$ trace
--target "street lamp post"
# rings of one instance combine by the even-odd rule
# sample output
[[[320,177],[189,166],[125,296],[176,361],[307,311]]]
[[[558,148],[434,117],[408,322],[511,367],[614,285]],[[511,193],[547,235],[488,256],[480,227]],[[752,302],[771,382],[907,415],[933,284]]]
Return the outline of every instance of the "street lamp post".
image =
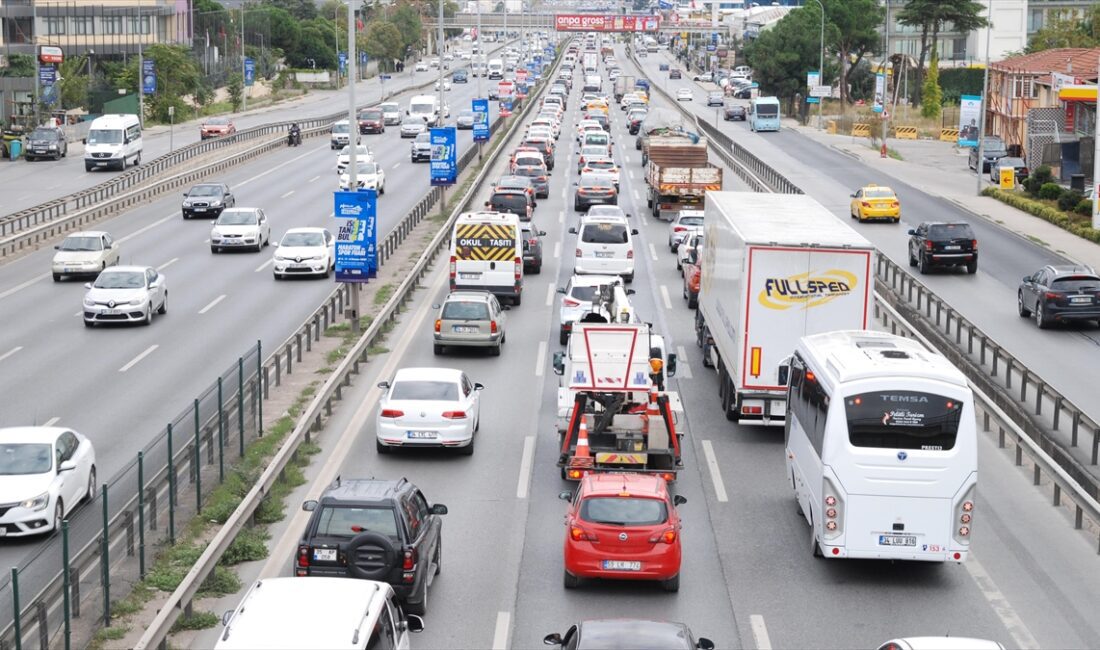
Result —
[[[979,125],[977,149],[977,169],[976,192],[980,195],[982,187],[982,177],[984,166],[983,151],[986,123],[986,117],[988,106],[988,94],[989,70],[990,64],[989,51],[991,36],[991,24],[987,29],[985,53],[985,68],[983,76],[983,83],[981,105],[981,112],[979,118]],[[1094,207],[1094,224],[1096,220]]]
[[[359,160],[358,155],[359,127],[357,117],[356,87],[355,76],[357,61],[355,54],[355,0],[348,0],[347,7],[347,45],[349,54],[347,63],[349,126],[349,140],[350,154],[348,168],[348,191],[358,192],[358,184],[357,173]],[[360,300],[358,283],[351,283],[350,290],[352,319],[351,328],[354,333],[360,333]]]
[[[245,4],[241,5],[241,19],[240,34],[241,48],[240,55],[241,59],[242,101],[242,112],[247,110],[246,62],[245,47]]]
[[[139,124],[144,128],[144,72],[142,35],[138,33],[138,72],[137,76],[138,80],[139,109],[138,114]],[[141,20],[141,2],[138,0],[137,7],[137,22],[139,27],[138,31],[140,32]]]
[[[820,35],[819,64],[819,84],[826,85],[824,82],[824,70],[823,66],[824,50],[824,40],[825,10],[822,0],[815,0],[819,5],[821,12]],[[818,97],[818,131],[823,128],[823,98]]]

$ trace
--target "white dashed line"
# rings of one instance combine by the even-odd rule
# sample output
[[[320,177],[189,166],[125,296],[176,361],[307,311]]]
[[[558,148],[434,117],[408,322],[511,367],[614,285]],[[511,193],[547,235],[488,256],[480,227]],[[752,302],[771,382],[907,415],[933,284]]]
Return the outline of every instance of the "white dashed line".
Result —
[[[20,291],[35,283],[50,277],[51,273],[45,273],[34,277],[1,293],[0,294],[0,300]]]
[[[666,285],[660,285],[660,292],[663,304],[664,304],[665,308],[671,310],[672,306],[670,296]]]
[[[649,247],[652,260],[655,261],[659,260],[655,247],[653,243],[649,243]]]
[[[559,224],[563,224],[565,219],[565,212],[563,211],[559,211],[559,219],[558,217]]]
[[[177,258],[172,258],[172,259],[157,267],[157,271],[162,271],[173,264],[179,260],[178,256]]]
[[[118,243],[123,243],[132,239],[142,234],[151,229],[179,216],[179,213],[173,213],[141,228],[138,230],[128,235],[122,237],[115,240]]]
[[[44,422],[42,426],[49,427],[53,426],[59,422],[61,418],[56,416]]]
[[[555,292],[555,286],[551,284],[547,286],[546,306],[552,306],[553,304]]]
[[[543,376],[545,368],[545,359],[547,352],[547,344],[544,340],[539,343],[537,354],[535,371],[535,375],[539,377]]]
[[[693,377],[690,365],[686,362],[687,356],[686,349],[682,346],[678,346],[677,349],[678,355],[677,366],[677,372],[678,376],[688,379],[692,379]]]
[[[272,265],[274,260],[273,258],[270,258],[254,270],[254,272],[260,272]]]
[[[290,190],[279,197],[282,199],[285,199],[294,194],[295,190]]]
[[[535,443],[535,436],[525,436],[524,446],[521,458],[521,462],[516,494],[518,499],[523,499],[527,498],[532,467]],[[540,346],[541,350],[545,351],[545,341]]]
[[[320,176],[315,176],[307,181],[311,183],[314,182],[320,178]]]
[[[1023,649],[1036,649],[1040,647],[1038,642],[1025,624],[975,556],[971,552],[964,566],[998,617],[1009,631],[1015,641],[1015,645]]]
[[[753,614],[750,617],[750,623],[757,650],[771,650],[772,646],[770,640],[763,615]]]
[[[628,174],[633,181],[635,179],[635,175],[633,169],[629,169],[631,170],[628,170]]]
[[[718,502],[727,502],[728,498],[721,476],[720,469],[710,440],[702,440],[702,445],[706,461],[714,487]]]
[[[636,201],[640,202],[641,201],[641,197],[639,192],[636,188],[635,190],[634,188],[633,193],[635,200]]]
[[[507,650],[507,644],[510,625],[510,613],[505,611],[498,612],[493,639],[492,650]]]
[[[561,242],[556,242],[555,245],[553,255],[554,258],[560,258],[561,253],[562,249],[562,245]]]
[[[396,162],[392,169],[396,169],[401,166],[401,162],[398,162],[397,164]]]
[[[219,303],[226,298],[226,294],[222,294],[198,311],[199,315],[207,313],[209,311]]]
[[[126,372],[145,358],[159,347],[158,345],[154,344],[149,347],[129,362],[120,368],[119,372],[123,373]]]
[[[22,350],[24,346],[17,346],[0,356],[0,362],[5,360]]]

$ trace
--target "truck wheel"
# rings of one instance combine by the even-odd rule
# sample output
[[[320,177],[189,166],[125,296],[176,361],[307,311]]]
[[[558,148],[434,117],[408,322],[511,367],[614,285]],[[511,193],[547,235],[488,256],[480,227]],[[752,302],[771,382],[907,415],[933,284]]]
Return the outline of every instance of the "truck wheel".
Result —
[[[688,300],[688,305],[689,309],[697,309],[698,305],[698,300],[697,295],[689,295]]]

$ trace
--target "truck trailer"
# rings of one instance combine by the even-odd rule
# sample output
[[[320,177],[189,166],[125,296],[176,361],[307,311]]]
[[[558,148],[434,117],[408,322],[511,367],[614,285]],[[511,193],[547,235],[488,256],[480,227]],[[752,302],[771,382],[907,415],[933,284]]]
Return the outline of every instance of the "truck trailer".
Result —
[[[714,367],[719,375],[719,401],[727,419],[743,423],[783,426],[785,419],[789,361],[801,337],[830,331],[867,329],[872,315],[874,247],[870,242],[810,196],[745,192],[710,192],[704,215],[704,244],[696,325],[697,341],[703,349],[703,366]]]

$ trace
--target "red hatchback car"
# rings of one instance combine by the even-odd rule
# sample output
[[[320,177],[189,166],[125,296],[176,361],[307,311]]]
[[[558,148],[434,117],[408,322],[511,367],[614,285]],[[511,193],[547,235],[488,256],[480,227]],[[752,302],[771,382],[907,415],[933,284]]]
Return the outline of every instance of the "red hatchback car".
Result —
[[[670,494],[666,481],[658,476],[641,474],[597,473],[583,477],[575,494],[565,491],[558,496],[572,504],[566,518],[566,532],[564,546],[564,588],[576,588],[582,578],[596,578],[660,581],[662,588],[669,592],[678,591],[681,562],[680,519],[675,507],[687,502],[683,496]]]

